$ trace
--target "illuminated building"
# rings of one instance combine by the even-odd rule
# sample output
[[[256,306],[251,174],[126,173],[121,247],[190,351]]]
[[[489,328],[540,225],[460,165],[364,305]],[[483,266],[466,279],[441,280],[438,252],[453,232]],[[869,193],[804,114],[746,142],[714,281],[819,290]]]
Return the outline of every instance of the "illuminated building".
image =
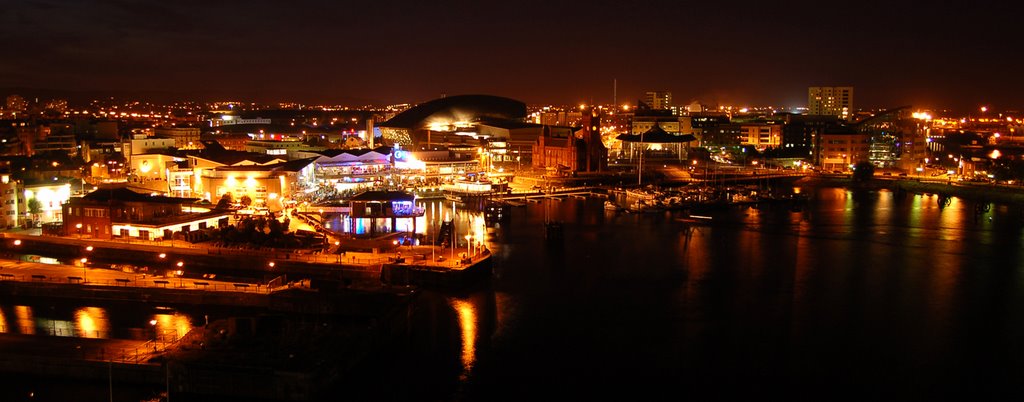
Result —
[[[424,209],[415,205],[415,196],[409,193],[392,191],[366,191],[351,198],[351,210],[350,215],[342,217],[344,221],[342,231],[347,233],[376,235],[381,233],[402,232],[416,232],[416,217],[424,216]]]
[[[163,151],[175,147],[175,140],[168,138],[161,138],[149,137],[143,134],[136,134],[131,138],[124,141],[121,148],[125,158],[130,160],[133,155],[149,153],[153,151]]]
[[[607,171],[607,163],[608,151],[601,141],[600,131],[602,114],[599,108],[589,108],[584,115],[582,128],[570,134],[560,131],[549,131],[539,137],[532,150],[532,167],[540,169],[546,169],[563,173]]]
[[[651,109],[658,110],[672,110],[672,93],[669,91],[647,91],[644,96],[644,101]]]
[[[622,134],[616,138],[622,142],[623,157],[631,159],[638,158],[641,152],[644,154],[645,158],[662,159],[672,159],[681,160],[687,158],[690,143],[697,140],[692,134],[675,134],[669,133],[662,129],[658,123],[651,128],[642,134]]]
[[[524,103],[512,99],[487,95],[460,95],[437,99],[418,105],[399,114],[379,125],[384,140],[411,150],[426,150],[461,144],[478,145],[476,125],[485,120],[506,120],[523,121],[526,116],[526,107]]]
[[[299,157],[314,158],[316,181],[329,184],[339,191],[356,189],[362,187],[371,187],[375,185],[382,175],[390,171],[393,166],[391,160],[392,149],[388,147],[380,147],[373,149],[302,151],[298,152]]]
[[[281,157],[287,159],[292,159],[296,158],[296,152],[303,150],[315,149],[305,144],[301,140],[295,139],[283,139],[277,140],[251,140],[246,143],[244,151],[259,153]]]
[[[849,119],[853,114],[853,87],[808,87],[808,102],[807,106],[809,115],[827,115],[838,116],[844,119]]]
[[[174,140],[173,147],[180,149],[198,149],[200,142],[200,129],[196,127],[159,127],[153,130],[156,137],[160,137],[169,138]]]
[[[315,183],[314,166],[315,157],[264,165],[242,165],[224,166],[201,170],[200,188],[192,190],[205,195],[203,197],[212,201],[218,200],[225,194],[229,194],[236,201],[247,195],[252,201],[252,206],[265,207],[273,211],[280,211],[287,200],[293,193],[311,187]]]
[[[482,136],[489,138],[489,152],[493,155],[492,162],[508,164],[510,166],[530,166],[532,162],[532,148],[539,138],[547,133],[562,131],[561,135],[556,134],[555,137],[565,137],[571,134],[573,130],[571,127],[509,121],[492,121],[479,124],[479,131]]]
[[[23,193],[20,188],[20,182],[12,178],[10,174],[4,173],[0,175],[0,212],[0,227],[8,228],[12,228],[21,224],[23,220],[23,215],[19,210],[26,208]]]
[[[763,151],[768,148],[775,148],[781,146],[782,142],[782,124],[745,124],[740,126],[743,132],[741,144],[754,146],[758,151]]]
[[[837,129],[820,134],[814,156],[815,165],[821,166],[826,170],[833,170],[844,171],[849,169],[852,164],[863,161],[868,161],[871,147],[871,134],[859,133],[850,129]]]
[[[63,235],[110,239],[115,238],[149,240],[170,239],[177,231],[188,241],[201,236],[201,230],[227,225],[231,211],[210,211],[208,207],[193,206],[197,199],[172,197],[139,193],[125,187],[96,190],[82,197],[71,198],[63,206]]]
[[[29,214],[29,219],[43,223],[62,221],[62,204],[66,202],[71,196],[71,186],[68,180],[40,180],[42,181],[32,183],[26,182],[23,188],[25,207],[21,212]],[[39,209],[37,213],[32,213],[31,207],[34,202],[39,202]]]

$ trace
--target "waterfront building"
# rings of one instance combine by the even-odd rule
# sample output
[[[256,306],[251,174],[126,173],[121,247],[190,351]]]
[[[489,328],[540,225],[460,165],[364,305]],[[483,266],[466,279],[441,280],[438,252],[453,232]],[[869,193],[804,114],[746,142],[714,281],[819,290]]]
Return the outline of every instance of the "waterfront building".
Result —
[[[859,132],[870,135],[871,141],[869,160],[878,167],[896,167],[908,170],[914,169],[924,162],[927,154],[927,134],[926,125],[922,125],[920,120],[914,118],[909,105],[878,112],[852,125]]]
[[[669,133],[662,129],[659,124],[655,125],[645,132],[638,134],[622,134],[616,137],[622,144],[622,153],[623,157],[631,160],[640,158],[641,153],[647,158],[664,160],[669,159],[681,160],[687,158],[691,141],[695,143],[696,139],[692,134],[675,134]]]
[[[121,238],[125,239],[152,240],[170,239],[178,233],[188,241],[201,236],[200,231],[227,225],[231,212],[227,210],[211,210],[207,207],[194,205],[197,199],[173,197],[140,193],[125,187],[98,189],[82,197],[70,198],[63,206],[63,235],[106,239]]]
[[[198,188],[193,188],[193,192],[203,194],[203,198],[211,201],[218,200],[227,193],[235,202],[247,196],[255,207],[266,208],[272,211],[280,211],[292,199],[294,194],[314,187],[315,182],[314,165],[315,157],[282,162],[262,165],[252,164],[223,166],[202,170]]]
[[[819,144],[815,147],[814,164],[820,166],[827,171],[846,171],[855,163],[869,160],[871,145],[871,135],[857,132],[851,129],[835,129],[835,130],[822,133],[819,139]]]
[[[782,128],[782,141],[781,146],[788,149],[793,148],[805,151],[804,156],[810,156],[816,138],[824,132],[842,125],[842,120],[836,116],[815,116],[787,113],[783,114],[785,123]]]
[[[383,175],[391,173],[393,165],[391,161],[392,147],[378,147],[374,149],[359,149],[339,150],[335,149],[316,151],[298,151],[297,156],[304,158],[313,158],[315,162],[314,172],[317,183],[326,184],[339,191],[353,190],[364,187],[376,187]]]
[[[607,170],[608,149],[604,145],[601,139],[601,129],[602,111],[598,108],[590,108],[585,110],[581,128],[571,133],[559,130],[546,132],[538,138],[532,149],[532,166],[537,169],[544,169],[562,174],[571,174],[583,172],[597,172]]]
[[[559,127],[533,123],[510,121],[490,121],[479,124],[479,133],[489,139],[487,151],[491,157],[490,162],[497,165],[515,166],[517,169],[524,165],[529,167],[532,163],[532,147],[539,137],[543,136],[545,131],[556,130],[572,131],[571,127]]]
[[[344,217],[343,231],[346,233],[375,235],[379,234],[397,232],[416,232],[416,218],[424,216],[424,208],[415,206],[415,195],[399,191],[367,191],[353,197],[350,201],[351,205],[350,215]]]
[[[483,120],[503,120],[524,121],[527,114],[525,103],[507,98],[488,95],[459,95],[432,100],[416,106],[396,115],[380,125],[383,140],[410,150],[440,149],[452,145],[479,145],[479,134],[476,128]]]
[[[740,126],[743,133],[741,137],[741,145],[748,145],[752,146],[759,151],[763,151],[769,148],[776,148],[782,145],[782,124],[757,123],[759,124],[744,124]]]
[[[819,87],[808,87],[808,101],[807,106],[809,115],[824,115],[837,116],[845,120],[853,117],[853,87],[849,86],[843,87]]]

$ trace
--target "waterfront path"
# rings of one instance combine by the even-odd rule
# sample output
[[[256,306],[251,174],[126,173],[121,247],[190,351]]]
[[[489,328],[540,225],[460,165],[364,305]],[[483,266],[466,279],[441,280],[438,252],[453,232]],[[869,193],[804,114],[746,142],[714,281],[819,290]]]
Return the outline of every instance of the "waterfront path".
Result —
[[[156,276],[108,269],[56,264],[50,264],[0,259],[0,281],[9,281],[48,284],[62,284],[88,286],[99,286],[170,289],[221,292],[270,293],[279,288],[286,288],[287,286],[272,287],[259,284],[230,282],[203,278],[191,278]]]

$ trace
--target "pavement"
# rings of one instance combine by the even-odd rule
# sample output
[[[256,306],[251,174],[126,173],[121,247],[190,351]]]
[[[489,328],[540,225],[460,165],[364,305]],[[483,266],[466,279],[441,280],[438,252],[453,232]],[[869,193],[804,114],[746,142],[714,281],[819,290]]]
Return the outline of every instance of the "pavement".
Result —
[[[268,293],[273,290],[259,284],[247,284],[209,279],[200,279],[158,276],[120,271],[112,269],[90,267],[88,262],[75,266],[0,259],[0,281],[51,283],[122,287],[174,289],[196,291],[221,291],[259,293]]]

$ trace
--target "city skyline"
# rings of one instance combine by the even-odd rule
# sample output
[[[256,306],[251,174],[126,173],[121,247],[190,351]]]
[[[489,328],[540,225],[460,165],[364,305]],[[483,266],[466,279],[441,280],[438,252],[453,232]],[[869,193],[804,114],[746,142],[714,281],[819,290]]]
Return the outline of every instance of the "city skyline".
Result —
[[[633,104],[647,91],[671,91],[677,105],[697,101],[714,105],[803,107],[809,86],[852,86],[858,89],[857,108],[880,108],[910,105],[924,109],[951,109],[965,113],[986,105],[992,111],[1019,110],[1022,85],[1012,70],[1021,57],[1012,52],[1014,39],[1001,33],[1014,13],[1009,5],[943,6],[923,9],[908,5],[879,4],[845,8],[832,5],[807,5],[785,9],[768,5],[719,5],[652,2],[641,5],[618,5],[610,3],[424,4],[323,4],[305,1],[286,8],[272,2],[247,3],[245,7],[191,3],[168,6],[158,2],[81,4],[63,1],[15,3],[0,18],[0,36],[11,55],[0,62],[0,88],[46,89],[84,93],[144,93],[163,100],[213,100],[230,98],[256,102],[285,101],[332,104],[423,102],[446,94],[485,93],[507,96],[531,103],[612,103],[613,81],[617,81],[617,104]]]

